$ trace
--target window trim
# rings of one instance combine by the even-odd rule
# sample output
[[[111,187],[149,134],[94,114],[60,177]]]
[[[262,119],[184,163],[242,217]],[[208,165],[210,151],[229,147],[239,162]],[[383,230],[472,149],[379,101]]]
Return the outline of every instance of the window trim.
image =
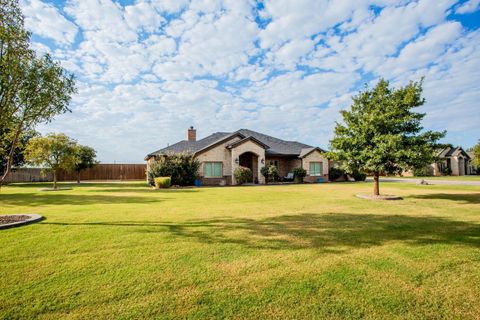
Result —
[[[309,175],[312,176],[323,176],[323,162],[321,161],[310,161],[309,164]],[[318,164],[319,166],[320,172],[318,173],[312,173],[312,164],[314,165]]]
[[[204,162],[203,167],[203,174],[204,178],[223,178],[223,162],[219,161],[207,161],[209,162]],[[220,164],[220,175],[218,176],[213,175],[209,176],[206,175],[206,166],[208,165],[212,165],[212,169],[211,170],[214,175],[214,164]]]

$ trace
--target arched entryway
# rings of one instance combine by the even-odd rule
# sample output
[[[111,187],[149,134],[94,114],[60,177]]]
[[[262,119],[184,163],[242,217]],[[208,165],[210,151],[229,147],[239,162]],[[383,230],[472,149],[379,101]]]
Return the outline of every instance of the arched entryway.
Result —
[[[249,182],[253,182],[258,183],[258,155],[252,152],[245,152],[239,156],[239,166],[246,167],[250,169],[252,171],[253,175],[253,180]]]

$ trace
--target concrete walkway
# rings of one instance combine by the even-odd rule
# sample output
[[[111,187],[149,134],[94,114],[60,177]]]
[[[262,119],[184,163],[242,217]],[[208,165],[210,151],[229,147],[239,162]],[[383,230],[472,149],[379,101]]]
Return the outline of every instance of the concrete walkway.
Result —
[[[480,186],[480,181],[474,181],[452,180],[440,180],[424,178],[425,181],[432,185],[438,184],[449,185],[461,185]],[[415,179],[411,179],[396,177],[380,177],[380,182],[384,181],[391,182],[398,182],[415,183],[419,183],[422,179],[423,178]],[[367,182],[368,181],[372,182],[374,178],[367,178]]]

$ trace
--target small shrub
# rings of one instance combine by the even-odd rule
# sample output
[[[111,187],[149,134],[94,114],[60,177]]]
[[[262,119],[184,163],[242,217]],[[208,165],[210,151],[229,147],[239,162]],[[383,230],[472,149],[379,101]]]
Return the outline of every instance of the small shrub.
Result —
[[[251,170],[249,168],[240,166],[234,170],[234,176],[237,184],[241,185],[242,184],[250,182],[253,180],[253,174]]]
[[[446,176],[448,176],[452,174],[452,172],[451,168],[447,167],[444,167],[442,171],[442,174]]]
[[[412,172],[414,176],[421,177],[427,176],[431,176],[431,173],[428,167],[426,166],[422,166],[424,167],[414,168],[413,168]]]
[[[261,170],[261,174],[265,177],[267,182],[270,181],[277,181],[279,178],[279,174],[278,169],[276,166],[272,165],[267,165],[269,166],[262,167]]]
[[[304,179],[307,174],[307,172],[304,168],[300,167],[298,167],[293,170],[294,178],[298,180],[301,184],[302,183]]]
[[[351,174],[354,180],[357,181],[365,181],[367,176],[365,173],[361,173],[360,171],[356,170]]]
[[[345,171],[339,168],[338,168],[333,167],[329,169],[329,180],[331,181],[335,181],[340,178],[345,176]]]
[[[169,188],[171,185],[171,178],[169,177],[156,177],[155,179],[154,177],[155,188],[158,189],[165,188]]]

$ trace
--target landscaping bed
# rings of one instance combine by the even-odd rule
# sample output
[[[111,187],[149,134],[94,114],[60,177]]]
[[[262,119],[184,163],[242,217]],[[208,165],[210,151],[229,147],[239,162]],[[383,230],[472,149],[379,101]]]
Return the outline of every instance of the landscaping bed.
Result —
[[[7,215],[5,216],[0,216],[0,225],[10,224],[11,223],[25,221],[31,218],[27,215]]]
[[[15,227],[39,221],[43,219],[43,217],[37,214],[16,214],[12,215],[0,215],[0,229],[5,229],[13,227]]]

